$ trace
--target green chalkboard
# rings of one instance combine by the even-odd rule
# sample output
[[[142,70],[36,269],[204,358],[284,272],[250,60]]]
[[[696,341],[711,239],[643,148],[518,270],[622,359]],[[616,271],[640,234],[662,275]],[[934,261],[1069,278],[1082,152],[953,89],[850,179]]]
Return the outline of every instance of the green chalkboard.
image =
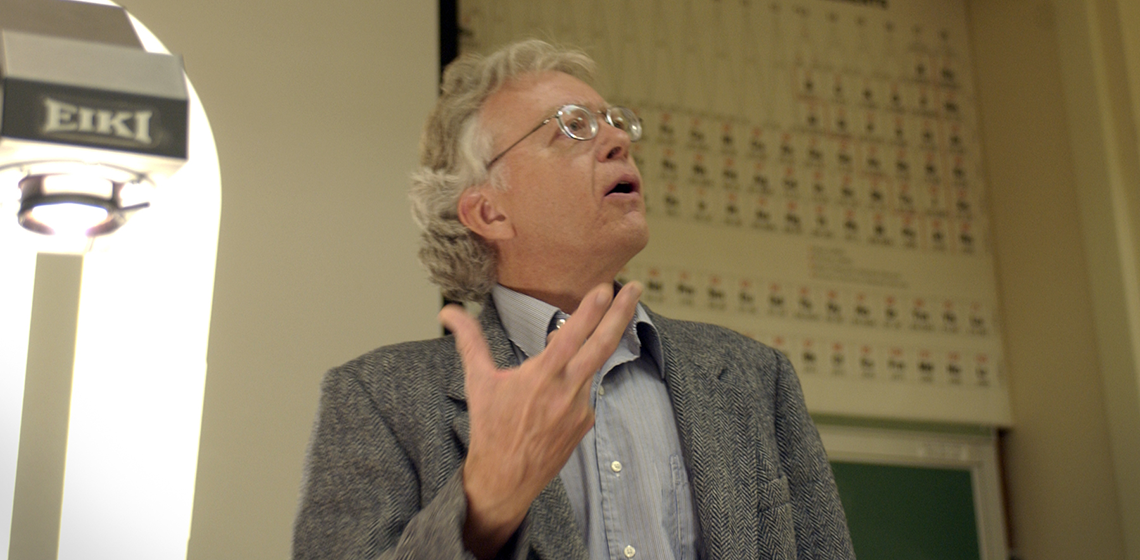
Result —
[[[971,474],[969,470],[832,461],[832,466],[849,525],[856,554],[859,560],[981,560]]]

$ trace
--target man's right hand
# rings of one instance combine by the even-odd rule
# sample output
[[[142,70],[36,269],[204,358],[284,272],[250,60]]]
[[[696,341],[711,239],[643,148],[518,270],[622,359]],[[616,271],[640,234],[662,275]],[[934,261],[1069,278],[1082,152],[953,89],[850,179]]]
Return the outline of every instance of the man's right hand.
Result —
[[[470,445],[463,469],[463,482],[468,504],[464,543],[478,558],[493,558],[520,525],[534,499],[560,471],[582,438],[593,427],[594,415],[589,396],[593,376],[615,350],[634,312],[643,287],[632,281],[613,298],[611,285],[599,285],[583,298],[578,308],[542,351],[514,369],[497,370],[478,323],[458,306],[444,307],[439,320],[456,335],[456,345],[464,364],[470,425]]]

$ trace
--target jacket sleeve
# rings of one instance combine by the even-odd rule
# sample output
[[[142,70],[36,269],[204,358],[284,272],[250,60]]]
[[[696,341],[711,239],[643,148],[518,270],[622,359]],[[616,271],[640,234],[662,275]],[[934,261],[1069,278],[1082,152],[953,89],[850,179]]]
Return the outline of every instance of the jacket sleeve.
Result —
[[[781,466],[787,477],[792,506],[797,558],[801,560],[812,559],[855,559],[844,512],[829,463],[817,430],[808,413],[799,381],[790,362],[782,353],[775,352],[778,361],[775,394],[775,426]]]
[[[349,367],[331,370],[324,380],[317,418],[308,452],[298,512],[294,528],[293,559],[422,559],[427,560],[474,559],[463,547],[462,532],[467,506],[462,484],[461,467],[456,468],[421,510],[421,476],[357,376]]]

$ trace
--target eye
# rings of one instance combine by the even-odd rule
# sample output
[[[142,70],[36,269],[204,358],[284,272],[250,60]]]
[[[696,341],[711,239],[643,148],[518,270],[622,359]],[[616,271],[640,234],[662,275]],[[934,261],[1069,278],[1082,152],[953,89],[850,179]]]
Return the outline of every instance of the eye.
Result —
[[[594,137],[597,132],[597,124],[591,113],[587,109],[577,106],[572,105],[563,108],[559,115],[559,121],[564,132],[572,138],[579,140],[588,140]]]
[[[581,133],[588,129],[588,126],[583,118],[577,115],[573,115],[568,119],[563,119],[565,127],[572,133]]]

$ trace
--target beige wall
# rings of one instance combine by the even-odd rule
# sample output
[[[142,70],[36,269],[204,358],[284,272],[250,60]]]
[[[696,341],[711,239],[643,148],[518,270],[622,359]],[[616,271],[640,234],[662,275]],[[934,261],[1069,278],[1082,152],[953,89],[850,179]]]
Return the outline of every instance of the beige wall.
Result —
[[[414,226],[409,217],[406,192],[422,121],[435,97],[438,72],[436,5],[430,1],[134,0],[124,5],[174,51],[185,56],[186,69],[211,120],[219,152],[223,190],[222,217],[195,504],[189,558],[205,560],[287,558],[304,453],[324,371],[383,343],[435,336],[439,293],[428,285],[414,256]]]
[[[1136,314],[1127,307],[1137,288],[1126,283],[1135,258],[1128,255],[1128,231],[1135,220],[1121,194],[1136,190],[1134,141],[1117,124],[1131,122],[1123,59],[1115,19],[1098,16],[1116,9],[1115,0],[1021,0],[998,2],[981,0],[969,2],[991,215],[1015,423],[1005,443],[1012,543],[1020,557],[1037,560],[1081,558],[1139,558],[1136,475],[1140,467],[1136,447],[1140,442],[1140,409],[1137,405]]]

